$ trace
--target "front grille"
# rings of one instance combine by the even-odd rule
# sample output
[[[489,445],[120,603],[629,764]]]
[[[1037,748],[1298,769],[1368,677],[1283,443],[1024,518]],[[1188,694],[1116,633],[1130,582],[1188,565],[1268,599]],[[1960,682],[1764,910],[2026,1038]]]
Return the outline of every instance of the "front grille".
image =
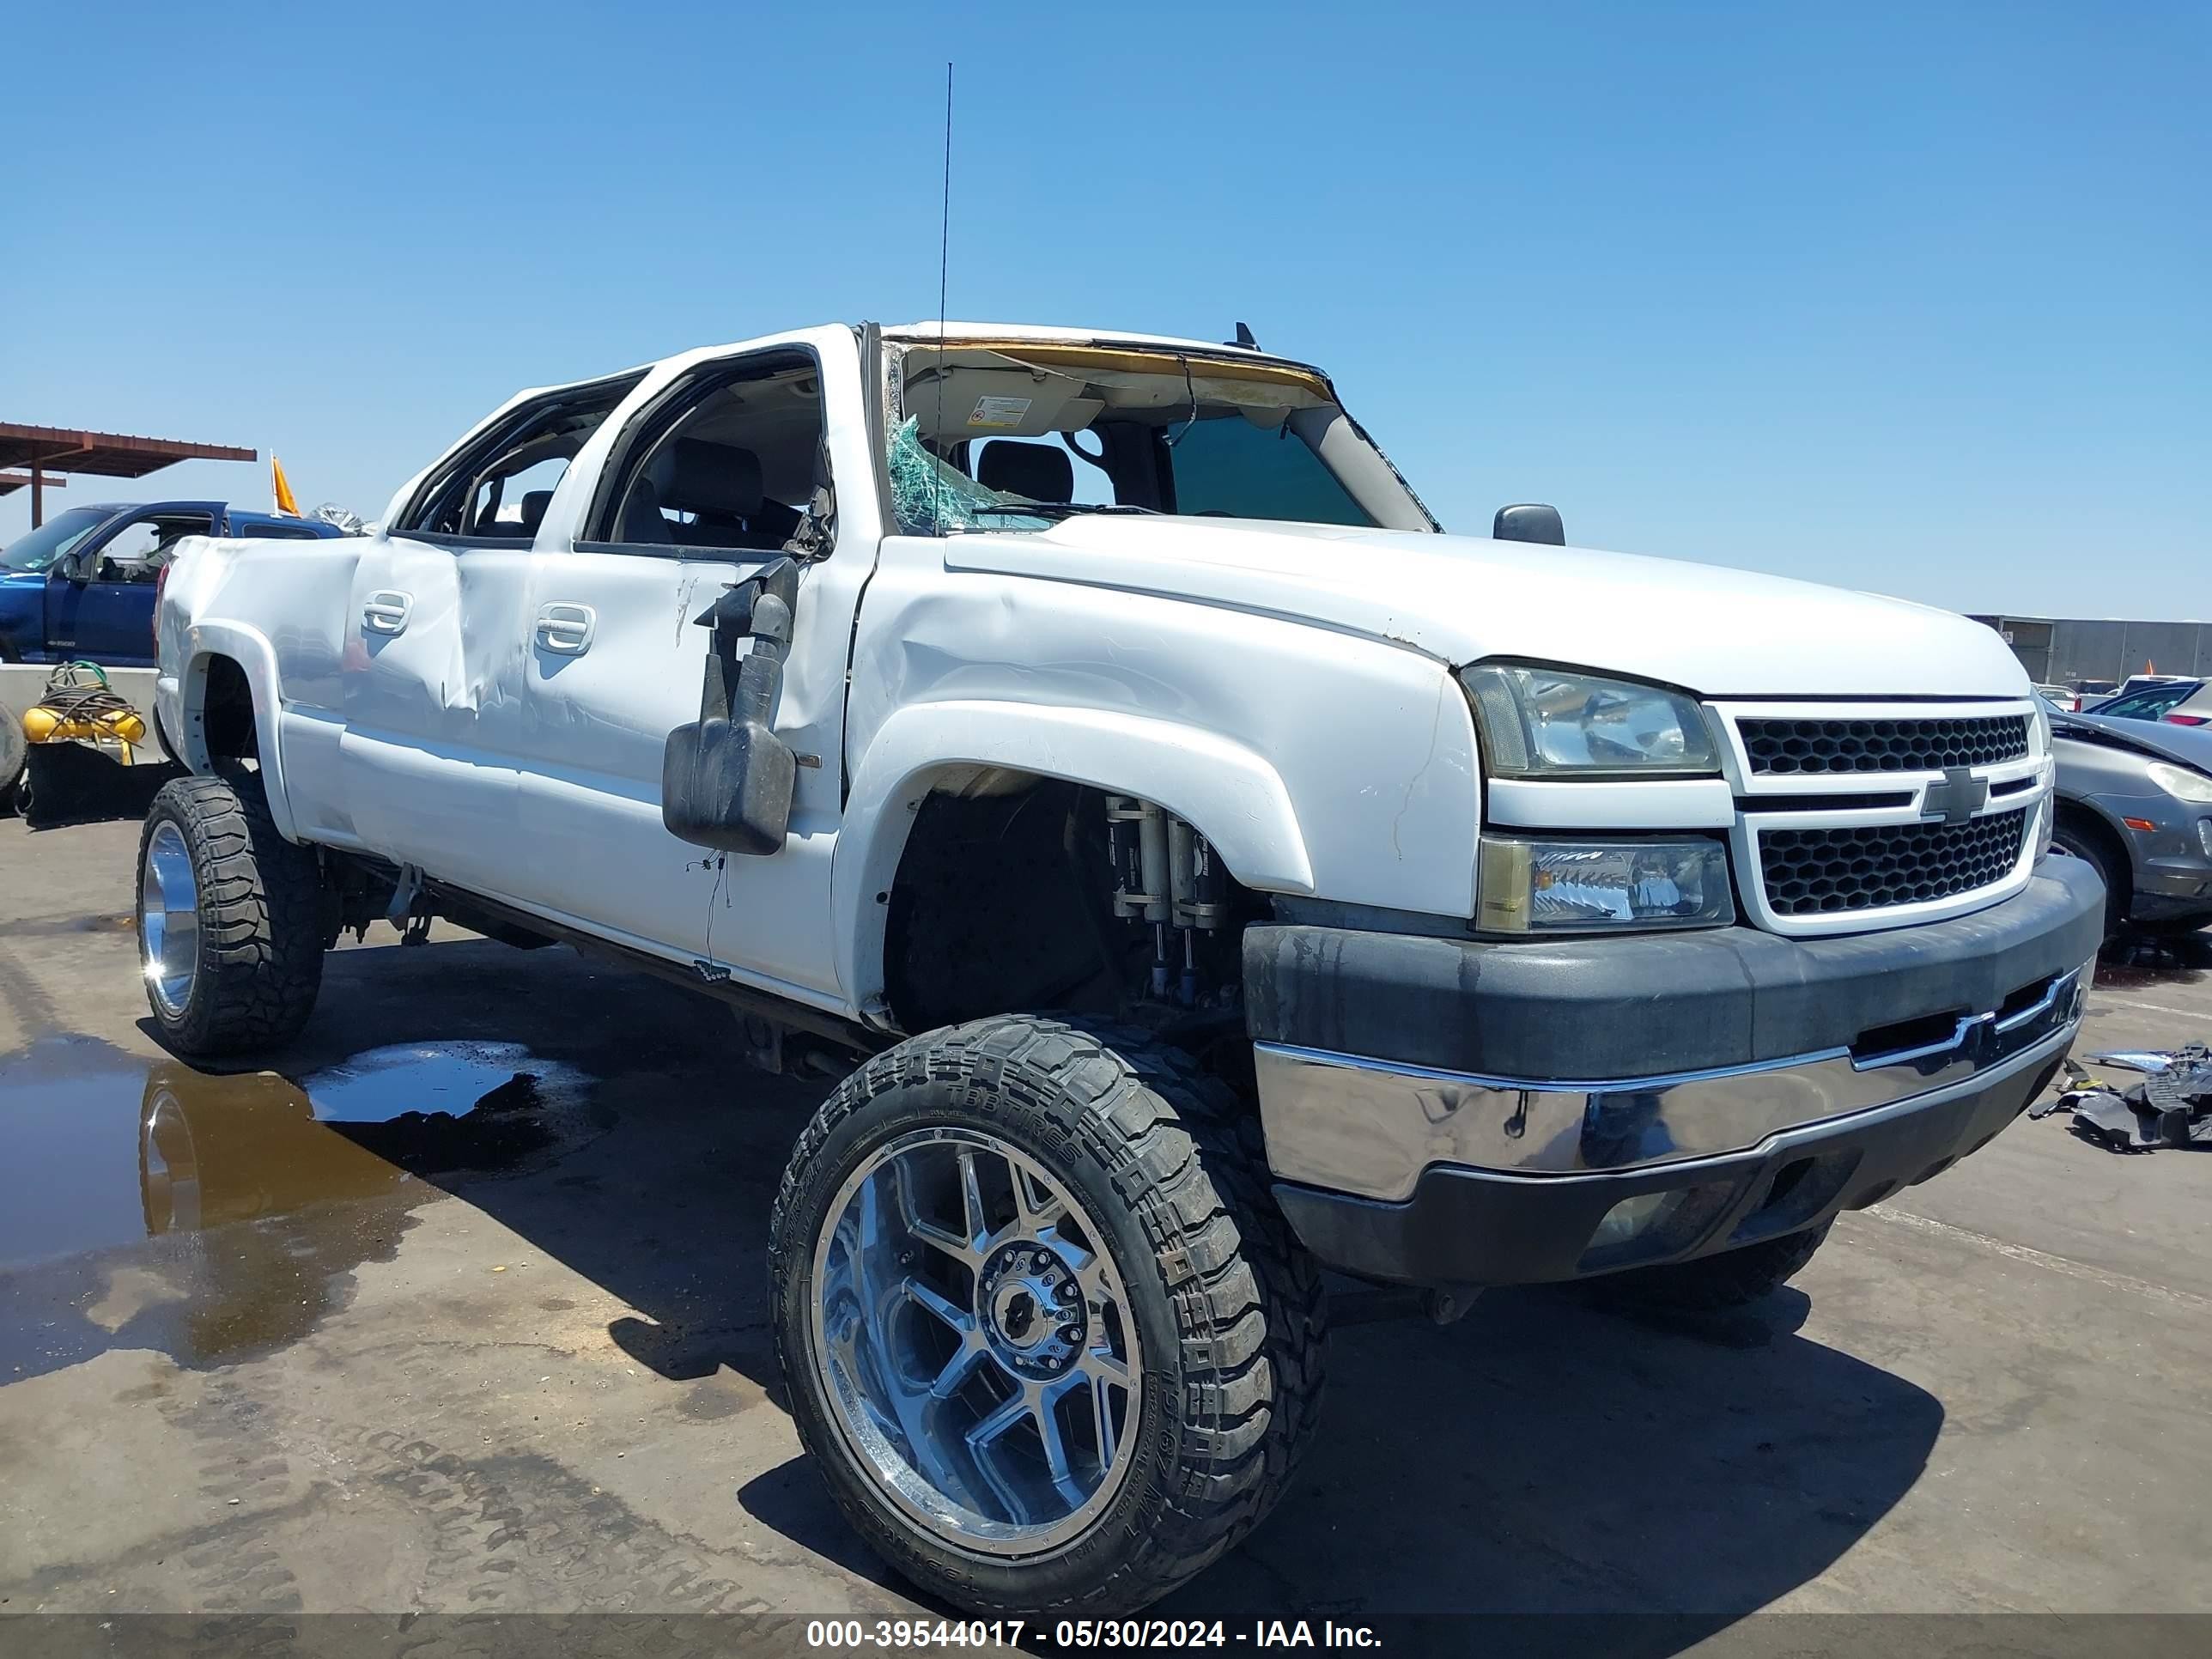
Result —
[[[2028,754],[2028,715],[2012,714],[1986,717],[1844,719],[1744,718],[1739,722],[1753,774],[1800,775],[1928,772],[2023,758]]]
[[[2020,857],[2028,813],[2023,809],[1977,817],[1960,825],[1935,822],[1867,827],[1764,830],[1758,838],[1761,872],[1769,907],[1777,917],[1790,918],[1863,911],[1951,897],[1995,884],[2011,873]]]

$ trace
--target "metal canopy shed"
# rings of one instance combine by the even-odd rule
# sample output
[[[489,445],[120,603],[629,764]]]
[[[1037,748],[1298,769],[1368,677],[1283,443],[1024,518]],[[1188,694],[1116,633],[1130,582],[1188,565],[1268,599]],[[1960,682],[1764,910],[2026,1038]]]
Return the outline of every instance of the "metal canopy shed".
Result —
[[[0,422],[0,468],[21,469],[20,473],[0,474],[0,495],[27,486],[31,489],[31,524],[34,528],[43,521],[43,492],[50,473],[137,478],[184,459],[213,459],[251,462],[258,459],[255,449]]]

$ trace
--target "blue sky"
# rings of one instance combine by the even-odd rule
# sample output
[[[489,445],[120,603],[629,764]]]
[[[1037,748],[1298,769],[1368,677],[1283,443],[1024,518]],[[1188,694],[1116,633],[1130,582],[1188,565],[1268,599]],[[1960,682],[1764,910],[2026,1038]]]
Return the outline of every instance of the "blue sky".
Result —
[[[379,512],[394,486],[512,390],[805,322],[934,315],[943,61],[957,60],[951,310],[960,316],[1123,326],[1222,338],[1247,319],[1265,346],[1317,362],[1449,527],[1482,533],[1501,501],[1555,501],[1577,543],[1753,567],[1980,611],[2212,618],[2212,11],[2203,6],[1218,6],[569,7],[36,7],[9,23],[6,121],[16,163],[0,217],[0,418],[252,445],[281,454],[301,498]],[[118,489],[81,481],[51,501],[204,492],[265,501],[264,469],[196,463]],[[21,492],[0,501],[0,541],[28,521]]]

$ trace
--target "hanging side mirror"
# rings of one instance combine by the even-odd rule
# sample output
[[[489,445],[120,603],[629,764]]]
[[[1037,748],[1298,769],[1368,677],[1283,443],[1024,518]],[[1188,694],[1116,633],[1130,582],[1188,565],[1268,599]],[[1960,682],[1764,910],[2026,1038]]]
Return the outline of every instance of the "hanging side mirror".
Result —
[[[1562,546],[1565,545],[1563,521],[1557,507],[1546,504],[1524,503],[1504,506],[1498,509],[1493,520],[1492,539]]]
[[[795,787],[796,757],[769,726],[791,639],[798,566],[783,558],[747,581],[733,585],[694,622],[714,630],[703,677],[701,719],[673,729],[664,745],[662,817],[669,833],[688,842],[745,855],[772,855],[784,845]],[[740,661],[736,642],[748,636],[752,647]]]

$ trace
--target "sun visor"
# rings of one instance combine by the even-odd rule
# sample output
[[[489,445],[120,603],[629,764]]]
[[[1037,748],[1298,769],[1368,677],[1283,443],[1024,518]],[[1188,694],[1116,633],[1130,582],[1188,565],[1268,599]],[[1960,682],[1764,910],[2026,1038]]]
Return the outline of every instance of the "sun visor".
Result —
[[[939,378],[931,374],[908,383],[905,397],[907,412],[918,417],[924,430],[943,443],[990,437],[1025,438],[1085,428],[1104,406],[1101,400],[1083,396],[1085,387],[1081,380],[1020,368],[978,367],[955,363]]]

